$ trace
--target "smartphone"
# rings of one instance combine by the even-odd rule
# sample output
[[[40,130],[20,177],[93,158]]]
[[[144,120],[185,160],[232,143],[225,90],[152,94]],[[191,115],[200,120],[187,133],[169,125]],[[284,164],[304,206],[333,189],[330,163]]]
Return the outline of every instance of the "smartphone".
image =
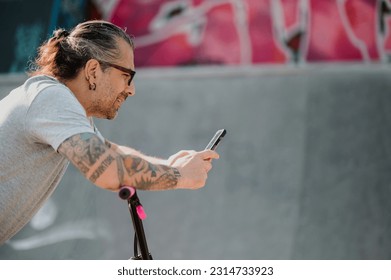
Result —
[[[206,147],[205,150],[215,150],[222,139],[226,134],[226,130],[225,129],[221,129],[217,131],[209,143]]]

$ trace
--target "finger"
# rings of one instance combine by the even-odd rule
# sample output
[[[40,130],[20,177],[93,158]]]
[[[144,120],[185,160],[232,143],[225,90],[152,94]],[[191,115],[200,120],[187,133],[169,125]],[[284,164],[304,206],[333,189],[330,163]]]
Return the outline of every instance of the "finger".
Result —
[[[212,150],[205,150],[197,153],[202,157],[202,159],[206,160],[211,159],[217,159],[219,158],[219,154],[216,152]]]
[[[182,150],[179,152],[191,154],[196,153],[196,151],[194,150]]]
[[[180,151],[176,154],[174,155],[177,157],[182,157],[188,155],[190,155],[196,153],[196,151],[192,150],[182,150]]]
[[[190,154],[188,151],[182,151],[177,154],[175,156],[176,159],[182,157],[183,157]]]
[[[205,161],[204,166],[204,167],[206,171],[207,172],[208,172],[212,169],[212,165],[209,161]]]
[[[169,165],[172,165],[179,159],[190,155],[196,153],[194,150],[182,150],[171,156],[170,157],[168,160],[169,161]]]

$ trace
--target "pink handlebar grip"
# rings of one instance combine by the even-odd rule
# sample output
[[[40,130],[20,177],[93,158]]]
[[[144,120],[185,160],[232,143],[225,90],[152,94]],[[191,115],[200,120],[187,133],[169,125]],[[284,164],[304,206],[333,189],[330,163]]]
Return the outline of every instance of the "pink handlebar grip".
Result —
[[[140,205],[136,207],[136,210],[138,215],[141,220],[143,220],[147,218],[147,216],[142,206],[143,205]]]
[[[119,194],[120,198],[125,199],[125,200],[130,198],[131,197],[135,194],[135,190],[134,187],[128,186],[122,186],[119,192]]]

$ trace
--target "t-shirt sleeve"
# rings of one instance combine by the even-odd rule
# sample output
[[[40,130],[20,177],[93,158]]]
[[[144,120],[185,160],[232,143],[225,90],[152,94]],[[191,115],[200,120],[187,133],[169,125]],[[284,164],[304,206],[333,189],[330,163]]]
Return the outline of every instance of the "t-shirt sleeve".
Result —
[[[31,104],[26,116],[25,129],[31,137],[32,141],[50,145],[57,151],[62,142],[74,135],[81,133],[92,133],[96,134],[95,130],[86,114],[85,110],[71,92],[64,87],[60,86],[52,86],[42,90],[35,98]]]

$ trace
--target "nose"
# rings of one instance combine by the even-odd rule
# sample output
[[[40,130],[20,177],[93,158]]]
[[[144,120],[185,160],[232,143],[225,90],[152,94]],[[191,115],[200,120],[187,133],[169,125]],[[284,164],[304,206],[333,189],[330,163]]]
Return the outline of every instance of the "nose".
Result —
[[[126,92],[128,95],[129,96],[134,96],[136,92],[136,90],[135,85],[133,80],[129,86],[127,86],[126,91]]]

